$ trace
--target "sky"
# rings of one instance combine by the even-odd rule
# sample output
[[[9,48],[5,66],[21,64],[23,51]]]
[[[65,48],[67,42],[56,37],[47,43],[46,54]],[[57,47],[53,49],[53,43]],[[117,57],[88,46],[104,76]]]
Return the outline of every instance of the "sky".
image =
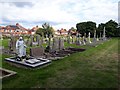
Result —
[[[76,28],[76,24],[80,22],[92,21],[97,23],[97,25],[101,23],[105,23],[111,19],[117,22],[118,22],[118,4],[119,0],[0,0],[0,26],[13,25],[14,25],[17,23],[27,28],[31,28],[37,25],[38,25],[40,28],[42,24],[46,22],[50,24],[53,28],[57,30],[62,28],[69,29],[72,27]]]

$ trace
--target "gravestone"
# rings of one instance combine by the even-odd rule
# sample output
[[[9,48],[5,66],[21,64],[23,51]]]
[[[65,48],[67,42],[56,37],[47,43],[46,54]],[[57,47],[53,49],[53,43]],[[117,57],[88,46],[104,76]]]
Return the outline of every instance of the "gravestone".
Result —
[[[101,39],[106,40],[105,28],[104,26],[103,34],[103,38]]]
[[[58,37],[54,37],[53,40],[52,50],[53,52],[59,50],[59,41]]]
[[[99,41],[98,35],[97,34],[97,39],[95,40]]]
[[[3,37],[1,31],[0,34],[0,40],[3,40]]]
[[[81,37],[79,36],[81,36],[79,32],[76,36],[76,45],[81,45]]]
[[[75,38],[76,37],[72,36],[72,44],[76,43],[75,42]]]
[[[38,46],[42,46],[41,45],[40,35],[37,35],[36,41],[37,39]]]
[[[87,43],[86,33],[84,33],[84,42]]]
[[[30,40],[31,38],[30,43],[31,48],[32,46],[36,46],[40,44],[39,40],[40,36],[36,35],[36,36],[31,35]]]
[[[70,44],[71,44],[71,40],[69,35],[67,38],[67,43]]]
[[[16,41],[15,37],[11,37],[9,43],[8,41],[9,46],[8,44],[9,48],[9,50],[12,51],[16,51],[16,43],[17,39]]]
[[[102,39],[101,35],[101,31],[100,34],[100,39],[99,37],[100,41]]]
[[[4,48],[4,46],[0,46],[0,53],[1,55]]]
[[[41,44],[45,43],[44,42],[44,37],[42,35],[41,40]]]
[[[92,43],[90,39],[90,35],[91,35],[89,31],[88,36],[88,43]]]
[[[96,31],[95,29],[94,34],[93,43],[96,43],[97,39],[96,38]]]
[[[31,39],[30,41],[30,45],[32,48],[33,44],[33,35],[31,35],[30,38]]]
[[[83,35],[82,40],[82,44],[85,45],[86,45],[85,41],[85,37]]]
[[[44,56],[44,52],[45,54],[44,49],[45,48],[38,47],[34,47],[36,48],[30,48],[30,56],[37,57]]]
[[[53,51],[52,50],[52,40],[51,42],[52,38],[52,35],[50,35],[48,39],[48,40],[49,52]]]
[[[65,49],[64,48],[64,39],[63,38],[59,38],[59,50]]]

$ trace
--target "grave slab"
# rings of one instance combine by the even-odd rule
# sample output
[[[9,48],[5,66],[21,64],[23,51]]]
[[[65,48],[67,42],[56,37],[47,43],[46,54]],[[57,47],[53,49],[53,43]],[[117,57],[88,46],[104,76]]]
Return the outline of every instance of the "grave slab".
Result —
[[[27,60],[23,59],[23,61],[18,61],[13,57],[9,58],[5,58],[5,61],[15,66],[20,67],[29,68],[33,69],[45,66],[49,65],[51,62],[51,60],[40,58],[33,58],[35,57],[30,58]]]

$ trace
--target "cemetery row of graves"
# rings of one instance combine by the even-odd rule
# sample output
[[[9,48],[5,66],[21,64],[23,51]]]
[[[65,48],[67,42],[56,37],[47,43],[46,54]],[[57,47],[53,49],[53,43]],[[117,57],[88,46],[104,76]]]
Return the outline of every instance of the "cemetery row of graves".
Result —
[[[96,36],[96,32],[94,32],[94,36],[92,39],[90,36],[90,32],[88,35],[84,35],[82,38],[80,34],[76,34],[78,35],[72,37],[68,35],[67,37],[51,37],[51,36],[48,38],[41,37],[38,35],[32,35],[28,37],[23,37],[24,40],[27,47],[27,54],[25,59],[18,60],[17,58],[16,49],[16,42],[18,39],[18,37],[11,36],[9,40],[8,38],[8,42],[6,46],[2,46],[2,53],[4,60],[4,64],[7,63],[7,64],[12,66],[13,67],[17,67],[17,69],[29,70],[33,69],[33,70],[37,68],[38,71],[40,67],[42,67],[47,66],[53,64],[54,61],[56,61],[56,62],[67,57],[69,57],[77,52],[83,52],[88,50],[85,48],[81,48],[78,46],[97,47],[99,45],[103,44],[103,43],[108,41],[111,39],[106,38],[105,35],[105,31],[104,29],[103,36],[97,37]],[[15,76],[16,75],[21,73],[19,73],[15,72],[11,70],[10,69],[9,73],[12,73],[11,76]],[[3,69],[0,69],[5,71],[7,69],[1,68]],[[7,58],[3,55],[8,55],[8,57]],[[77,47],[78,48],[74,47],[75,44]],[[8,77],[11,75],[7,76]],[[73,45],[73,48],[72,46]],[[3,66],[4,68],[4,65]],[[4,75],[4,72],[3,73]],[[6,76],[6,73],[5,74]]]
[[[34,36],[32,35],[27,38],[24,40],[27,47],[30,47],[27,53],[29,53],[26,55],[28,60],[31,56],[36,58],[40,57],[38,58],[46,58],[52,60],[50,59],[54,60],[65,57],[65,56],[69,56],[71,54],[76,52],[85,51],[85,49],[76,48],[70,47],[65,48],[64,42],[68,43],[69,44],[74,44],[80,46],[86,45],[93,46],[97,46],[99,44],[104,42],[105,40],[106,42],[105,31],[104,29],[103,37],[98,38],[98,36],[96,39],[96,32],[95,30],[94,37],[91,42],[90,33],[88,33],[88,37],[86,37],[86,33],[82,38],[81,35],[79,33],[75,36],[71,37],[72,36],[62,37],[52,37],[50,36],[49,38],[45,38],[45,39],[39,35],[34,35]],[[12,36],[9,42],[9,43],[8,47],[9,46],[8,50],[3,51],[3,53],[14,54],[12,55],[17,56],[16,53],[16,44],[18,37],[14,37]],[[46,44],[46,46],[45,47],[42,45]]]

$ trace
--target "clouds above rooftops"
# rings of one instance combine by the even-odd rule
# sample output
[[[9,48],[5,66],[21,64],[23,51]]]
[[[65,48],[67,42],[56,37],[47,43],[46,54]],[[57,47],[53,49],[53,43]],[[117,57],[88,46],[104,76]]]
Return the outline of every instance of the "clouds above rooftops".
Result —
[[[66,28],[68,29],[72,27],[75,27],[76,23],[84,21],[93,21],[97,23],[98,24],[103,22],[103,23],[111,19],[115,20],[116,22],[118,19],[118,0],[79,0],[29,0],[29,2],[26,0],[5,0],[7,1],[1,0],[0,6],[0,10],[2,13],[0,19],[0,25],[10,24],[14,24],[17,22],[28,28],[30,28],[36,25],[42,26],[41,25],[45,22],[47,22],[51,24],[55,29]]]

